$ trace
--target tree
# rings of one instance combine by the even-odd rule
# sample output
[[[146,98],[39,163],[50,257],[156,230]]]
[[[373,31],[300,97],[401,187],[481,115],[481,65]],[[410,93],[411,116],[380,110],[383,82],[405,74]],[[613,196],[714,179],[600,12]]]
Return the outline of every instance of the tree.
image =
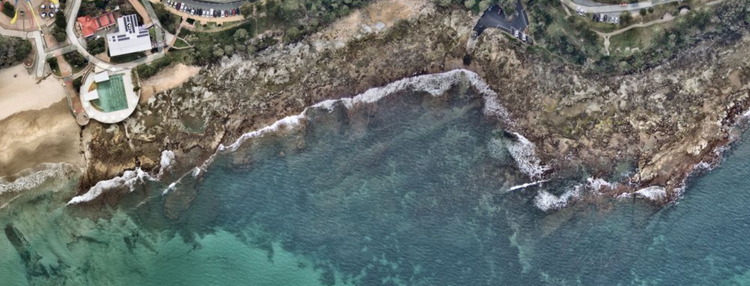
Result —
[[[46,60],[52,70],[56,71],[59,70],[59,67],[58,63],[57,58],[53,57]]]
[[[480,11],[484,11],[488,9],[492,3],[491,4],[491,0],[484,0],[479,2],[479,9]]]
[[[639,13],[641,16],[646,16],[647,14],[647,10],[645,9],[641,9],[640,8]]]
[[[464,6],[468,9],[474,8],[472,7],[476,4],[475,0],[468,0],[464,2]]]
[[[497,0],[497,4],[503,11],[506,16],[513,15],[511,14],[515,13],[515,8],[516,0]]]
[[[224,51],[226,55],[232,55],[234,52],[234,47],[231,45],[227,45],[224,47]]]
[[[451,5],[452,1],[450,0],[436,0],[438,6],[443,7],[447,7]]]
[[[66,27],[66,21],[64,13],[61,11],[59,11],[55,13],[55,25],[60,28],[63,29],[67,28]]]
[[[623,12],[620,17],[620,24],[624,26],[625,26],[629,25],[632,21],[632,16],[630,12]]]
[[[245,40],[248,36],[247,30],[241,28],[236,30],[233,36],[235,42],[241,42]]]
[[[295,42],[300,40],[302,36],[302,34],[300,30],[296,27],[289,27],[291,28],[287,29],[284,37],[284,41],[287,42]]]
[[[224,56],[225,52],[222,48],[215,48],[213,52],[214,57],[218,57],[217,58]]]
[[[244,16],[245,18],[249,18],[253,15],[255,4],[252,2],[248,1],[246,2],[240,6],[240,14]]]
[[[2,11],[6,16],[11,17],[11,18],[15,16],[15,6],[10,3],[10,1],[7,1],[3,4]]]
[[[74,79],[72,83],[73,84],[73,88],[77,91],[80,90],[80,89],[82,85],[82,77],[77,77],[79,78]]]
[[[87,47],[87,51],[92,54],[94,55],[99,54],[105,52],[106,48],[105,47],[105,43],[104,38],[98,38],[88,42]]]
[[[63,42],[67,39],[67,35],[65,31],[63,31],[65,30],[55,26],[52,31],[52,34],[56,41],[59,42]]]

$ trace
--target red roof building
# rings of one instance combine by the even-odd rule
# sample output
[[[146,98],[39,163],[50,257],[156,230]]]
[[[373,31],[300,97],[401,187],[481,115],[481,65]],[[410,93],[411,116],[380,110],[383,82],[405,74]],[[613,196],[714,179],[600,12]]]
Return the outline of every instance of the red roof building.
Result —
[[[112,26],[116,24],[114,17],[112,13],[108,12],[99,16],[95,18],[87,15],[78,18],[77,21],[78,25],[81,30],[83,36],[86,38],[93,36],[96,31]]]

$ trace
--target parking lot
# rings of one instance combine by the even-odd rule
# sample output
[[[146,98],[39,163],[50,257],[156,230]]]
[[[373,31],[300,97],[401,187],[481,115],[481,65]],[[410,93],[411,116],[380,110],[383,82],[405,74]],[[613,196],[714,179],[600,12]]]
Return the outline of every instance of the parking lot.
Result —
[[[207,2],[192,0],[181,0],[177,1],[167,0],[163,0],[162,3],[174,9],[193,16],[208,18],[225,18],[240,15],[239,7],[246,1],[239,1],[228,3],[221,3]]]

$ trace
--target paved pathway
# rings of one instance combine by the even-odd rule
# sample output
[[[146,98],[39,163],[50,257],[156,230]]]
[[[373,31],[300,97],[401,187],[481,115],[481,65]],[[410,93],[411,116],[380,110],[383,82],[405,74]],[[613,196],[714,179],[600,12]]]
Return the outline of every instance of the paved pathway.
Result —
[[[604,44],[606,55],[609,55],[610,53],[609,49],[610,41],[609,42],[610,37],[620,34],[635,28],[649,27],[650,26],[667,22],[674,20],[676,17],[672,16],[672,15],[668,13],[663,16],[662,19],[655,20],[645,23],[641,23],[633,24],[627,27],[607,33],[605,33],[594,30],[596,33],[604,38]]]
[[[669,3],[681,1],[679,0],[662,0],[646,1],[623,5],[607,5],[601,4],[594,2],[590,2],[583,3],[583,1],[575,0],[561,0],[565,5],[574,10],[580,7],[584,12],[589,13],[616,13],[637,11],[642,9],[646,9],[652,7]],[[579,1],[579,3],[573,2],[575,1]]]
[[[45,44],[42,38],[42,35],[40,31],[36,31],[28,32],[13,30],[6,29],[0,25],[0,35],[11,37],[16,37],[26,39],[33,39],[36,53],[35,58],[35,64],[33,70],[35,76],[39,78],[44,77],[45,63],[46,63]]]

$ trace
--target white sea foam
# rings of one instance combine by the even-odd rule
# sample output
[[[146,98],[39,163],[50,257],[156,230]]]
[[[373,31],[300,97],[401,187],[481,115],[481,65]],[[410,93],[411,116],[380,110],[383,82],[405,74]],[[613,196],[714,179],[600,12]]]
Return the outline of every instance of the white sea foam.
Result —
[[[172,150],[164,150],[162,154],[160,162],[160,171],[155,178],[139,167],[134,170],[125,171],[122,175],[111,179],[98,182],[84,194],[72,198],[67,204],[70,205],[91,201],[100,195],[106,192],[119,189],[125,187],[129,188],[131,192],[135,189],[136,183],[144,183],[147,181],[159,181],[165,170],[168,170],[175,161],[175,156]]]
[[[645,188],[644,188],[637,191],[634,193],[636,194],[653,201],[659,201],[665,199],[667,195],[666,190],[665,188],[657,186],[653,186]]]
[[[305,109],[302,113],[286,117],[258,130],[243,134],[234,142],[228,146],[221,144],[217,147],[217,152],[236,151],[246,140],[258,137],[281,130],[282,128],[299,126],[306,118],[306,114],[310,108],[317,108],[332,111],[336,103],[341,102],[346,108],[351,108],[360,103],[372,103],[399,91],[407,90],[428,92],[433,96],[440,96],[462,80],[467,79],[478,92],[482,94],[485,101],[484,113],[489,116],[495,116],[501,119],[508,125],[513,125],[509,119],[508,112],[497,100],[497,94],[476,73],[462,69],[442,73],[417,76],[403,79],[382,87],[372,88],[354,97],[335,100],[325,100]],[[75,197],[67,204],[75,204],[92,200],[104,192],[123,186],[127,186],[133,189],[135,182],[147,180],[158,181],[162,173],[168,169],[175,157],[173,152],[167,150],[162,153],[162,164],[158,176],[154,178],[138,168],[133,171],[126,171],[122,176],[99,182],[86,193],[80,196]],[[546,169],[540,165],[539,158],[535,159],[534,145],[521,135],[516,133],[523,141],[523,146],[510,147],[517,150],[518,161],[525,162],[521,169],[533,174],[541,174]],[[201,165],[186,173],[196,177],[206,170],[216,156],[216,152]],[[183,177],[172,183],[164,192],[165,194],[174,189]]]
[[[545,190],[541,190],[534,199],[534,203],[536,207],[543,211],[547,211],[560,209],[568,205],[571,200],[580,198],[581,194],[582,185],[577,185],[569,189],[559,196],[554,195]]]
[[[232,152],[241,146],[243,142],[249,139],[262,136],[267,133],[272,133],[277,131],[285,127],[293,127],[299,125],[301,121],[305,118],[306,110],[301,113],[302,114],[289,116],[275,122],[272,125],[264,127],[258,130],[246,133],[241,136],[235,142],[228,146],[221,144],[218,148],[219,151],[228,151]]]
[[[523,184],[514,186],[508,189],[510,190],[507,191],[513,191],[526,188],[532,186],[541,184],[548,181],[549,180],[539,180],[541,181],[537,181]]]
[[[164,174],[164,172],[170,170],[175,159],[175,155],[173,151],[169,150],[164,150],[162,153],[160,163],[160,168],[159,175]]]
[[[111,179],[98,182],[95,186],[91,188],[84,194],[72,198],[68,203],[68,205],[76,204],[91,201],[103,193],[124,187],[128,187],[132,192],[134,189],[136,181],[142,183],[146,180],[153,180],[153,178],[146,172],[137,167],[135,170],[129,170],[124,172],[123,175]]]
[[[222,144],[218,147],[218,151],[235,151],[245,141],[252,138],[259,137],[265,134],[275,132],[286,126],[292,127],[298,125],[306,118],[306,114],[310,108],[319,108],[332,111],[336,102],[340,102],[349,109],[361,103],[372,103],[397,92],[405,90],[422,91],[429,93],[433,96],[440,96],[462,80],[466,79],[485,97],[485,115],[496,116],[505,121],[506,124],[513,124],[509,119],[507,110],[497,101],[497,95],[475,72],[461,69],[441,73],[417,76],[399,80],[382,87],[371,88],[363,93],[353,97],[336,100],[325,100],[305,109],[299,114],[286,117],[258,130],[243,134],[234,142],[228,146]]]
[[[614,183],[614,184],[600,178],[595,178],[597,179],[591,178],[587,178],[587,181],[589,185],[593,191],[599,191],[604,188],[610,189],[614,189],[617,185],[617,183]]]
[[[518,165],[520,170],[525,174],[532,178],[540,178],[550,167],[541,164],[541,160],[536,156],[536,146],[521,134],[513,132],[517,139],[507,144],[507,147],[509,152]]]
[[[16,175],[17,179],[10,183],[6,178],[0,178],[0,194],[8,192],[20,192],[38,187],[48,180],[54,178],[61,176],[69,169],[73,168],[72,165],[65,163],[45,163],[33,168],[25,170]]]

